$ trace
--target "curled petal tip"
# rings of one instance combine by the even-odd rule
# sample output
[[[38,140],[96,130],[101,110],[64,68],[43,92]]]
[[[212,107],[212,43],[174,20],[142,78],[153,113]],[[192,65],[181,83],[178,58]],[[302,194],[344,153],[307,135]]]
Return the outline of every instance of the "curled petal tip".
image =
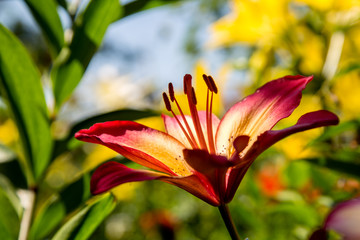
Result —
[[[326,110],[320,110],[318,111],[312,112],[305,114],[299,118],[298,123],[299,124],[313,123],[314,125],[316,124],[320,126],[323,126],[336,125],[339,123],[339,119],[337,115],[333,113]]]

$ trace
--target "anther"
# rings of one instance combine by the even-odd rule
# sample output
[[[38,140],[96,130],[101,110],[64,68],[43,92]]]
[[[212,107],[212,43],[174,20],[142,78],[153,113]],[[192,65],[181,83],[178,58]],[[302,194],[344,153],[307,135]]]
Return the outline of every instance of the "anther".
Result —
[[[211,92],[213,91],[212,86],[209,81],[208,76],[205,74],[202,75],[202,76],[208,88]]]
[[[169,91],[169,95],[171,102],[174,102],[175,98],[174,90],[173,85],[172,83],[169,83],[168,87]]]
[[[170,102],[168,97],[166,93],[164,91],[163,94],[163,99],[167,110],[171,112],[172,111]]]
[[[192,76],[190,74],[186,74],[184,77],[184,93],[187,94],[188,88],[189,86],[190,88],[191,84]]]
[[[208,77],[209,83],[211,85],[212,93],[213,91],[216,95],[218,91],[218,90],[214,80],[212,77],[213,76],[208,75],[210,76],[206,76]]]
[[[191,91],[192,89],[191,96],[192,102],[195,106],[197,103],[197,101],[194,88],[192,86],[192,88]]]

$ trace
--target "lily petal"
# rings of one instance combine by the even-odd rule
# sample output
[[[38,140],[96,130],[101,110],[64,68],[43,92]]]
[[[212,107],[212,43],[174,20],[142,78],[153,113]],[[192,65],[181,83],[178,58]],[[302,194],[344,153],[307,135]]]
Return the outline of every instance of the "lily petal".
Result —
[[[260,134],[273,128],[274,125],[283,118],[288,117],[299,104],[301,99],[301,92],[312,79],[312,77],[305,77],[297,75],[299,76],[287,76],[270,82],[261,87],[253,94],[245,98],[241,101],[230,108],[221,121],[216,134],[216,143],[217,151],[219,152],[225,149],[226,155],[229,159],[234,151],[232,143],[237,136],[244,135],[250,136],[249,148]]]
[[[197,197],[212,205],[217,206],[220,204],[219,200],[215,194],[209,182],[200,176],[192,175],[184,177],[171,176],[161,173],[152,171],[132,169],[118,162],[110,161],[112,162],[107,162],[98,167],[92,176],[90,185],[92,194],[100,194],[109,190],[112,188],[124,183],[131,182],[153,180],[160,180],[172,184],[185,190]]]
[[[356,240],[360,239],[360,230],[359,226],[360,218],[360,198],[356,198],[339,204],[334,208],[327,218],[324,227],[327,230],[333,230],[340,234],[344,239],[349,240]]]
[[[122,155],[141,165],[148,167],[152,169],[175,175],[185,176],[190,175],[192,171],[185,161],[183,154],[184,145],[170,135],[134,122],[128,121],[110,121],[112,122],[99,123],[94,125],[89,129],[80,130],[75,136],[78,139],[87,142],[102,144],[116,151]]]
[[[181,188],[185,190],[191,194],[214,206],[218,206],[220,205],[220,201],[219,197],[215,192],[210,182],[202,176],[196,173],[192,175],[184,177],[163,177],[158,179],[162,181],[166,182]]]
[[[194,150],[185,149],[184,152],[185,159],[190,166],[199,173],[204,175],[211,183],[217,196],[224,196],[225,191],[226,187],[226,173],[229,167],[233,166],[233,163],[223,156],[210,154],[206,151],[198,149]]]
[[[157,179],[167,175],[160,173],[151,171],[143,170],[138,170],[132,169],[120,163],[111,161],[112,162],[107,162],[98,167],[92,176],[90,184],[90,189],[92,194],[100,194],[109,190],[114,187],[124,183],[131,182],[150,180]]]
[[[163,118],[166,130],[167,133],[177,139],[182,143],[184,144],[186,148],[191,149],[192,147],[186,137],[180,126],[175,118],[163,114],[162,117]],[[207,134],[206,112],[204,111],[198,111],[199,119],[201,126],[206,142],[206,143],[209,148],[209,144]],[[194,133],[196,133],[192,118],[188,115],[185,115],[186,120],[188,123],[192,133],[193,133],[198,146],[200,146],[198,136]],[[212,118],[213,138],[215,137],[215,133],[220,122],[220,121],[216,115],[212,114]],[[186,127],[182,118],[180,114],[177,117],[181,123],[184,128],[186,129]]]
[[[290,127],[280,130],[271,130],[264,133],[258,138],[257,144],[256,156],[262,152],[278,141],[292,134],[303,131],[311,129],[325,126],[336,125],[339,123],[339,118],[334,114],[328,111],[324,110],[320,110],[313,112],[307,113],[300,117],[298,121],[294,126]]]
[[[227,202],[231,201],[239,185],[248,169],[256,157],[272,145],[278,141],[292,134],[303,131],[319,127],[325,126],[334,125],[338,124],[339,120],[337,116],[329,111],[323,110],[318,110],[320,111],[311,112],[303,115],[294,126],[285,129],[279,130],[271,130],[267,131],[258,137],[257,141],[255,142],[247,152],[247,154],[233,163],[238,164],[233,168],[229,169],[228,174],[228,182],[227,184],[228,188],[226,193],[225,200]]]

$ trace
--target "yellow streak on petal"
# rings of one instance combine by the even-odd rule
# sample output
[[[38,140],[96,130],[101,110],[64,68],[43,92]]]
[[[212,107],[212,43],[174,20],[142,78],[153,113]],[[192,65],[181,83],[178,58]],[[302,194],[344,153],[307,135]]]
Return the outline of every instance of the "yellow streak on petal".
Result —
[[[133,134],[131,130],[127,130],[128,132],[124,134],[126,135],[124,141],[119,140],[119,145],[131,148],[142,152],[160,161],[169,168],[175,173],[181,176],[191,175],[191,168],[187,164],[184,158],[183,151],[184,145],[174,138],[162,132],[154,132],[157,130],[150,129],[146,129],[140,133],[136,130]],[[142,158],[146,159],[148,157],[145,156]]]

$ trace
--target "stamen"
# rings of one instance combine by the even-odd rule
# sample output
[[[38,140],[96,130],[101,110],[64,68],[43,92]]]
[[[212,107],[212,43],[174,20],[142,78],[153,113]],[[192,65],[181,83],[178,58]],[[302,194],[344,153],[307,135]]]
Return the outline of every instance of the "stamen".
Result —
[[[209,122],[209,118],[211,118],[211,114],[209,112],[209,96],[210,90],[208,87],[207,91],[206,104],[206,116],[207,132],[207,136],[209,145],[210,153],[213,154],[214,154],[214,152],[211,146],[212,146],[211,142],[212,140],[212,136],[210,134],[210,130],[211,126]]]
[[[211,86],[212,92],[215,92],[213,93],[217,94],[218,90],[214,80],[212,77],[212,76],[209,75],[208,78],[209,82]]]
[[[191,95],[192,103],[195,105],[197,105],[197,101],[194,88],[192,86],[192,91]]]
[[[190,87],[191,85],[192,76],[190,74],[186,74],[184,77],[184,93],[187,94],[188,89],[189,85]]]
[[[174,102],[175,98],[174,90],[172,82],[171,84],[170,82],[168,86],[169,92],[169,94],[171,102]]]
[[[188,99],[188,102],[191,114],[196,133],[198,137],[200,145],[202,150],[207,150],[207,147],[204,136],[199,119],[198,112],[196,106],[197,100],[196,102],[196,97],[195,92],[192,86],[191,85],[191,75],[188,74],[184,76],[184,89]]]
[[[168,97],[166,93],[164,91],[163,95],[163,99],[167,110],[172,113],[172,114],[182,130],[190,144],[194,149],[197,148],[198,148],[193,136],[188,125],[184,116],[182,113],[181,109],[179,109],[180,111],[186,126],[191,136],[190,138],[189,134],[186,131],[178,118],[171,108],[171,105]],[[175,98],[174,99],[178,107],[180,107],[179,106]]]
[[[213,92],[211,92],[210,108],[209,115],[209,126],[210,126],[209,130],[209,134],[211,141],[209,141],[210,148],[212,148],[215,153],[215,147],[213,135],[212,120],[212,114],[213,98]]]
[[[171,112],[172,112],[171,105],[168,97],[166,93],[164,91],[163,94],[163,99],[167,110]]]
[[[197,143],[193,134],[188,123],[182,110],[176,99],[176,98],[174,99],[181,116],[183,120],[187,130],[193,143],[197,146],[195,147],[193,148],[200,148],[197,145]]]
[[[213,91],[212,88],[211,84],[209,82],[208,76],[204,74],[202,76],[208,88],[211,92]]]

